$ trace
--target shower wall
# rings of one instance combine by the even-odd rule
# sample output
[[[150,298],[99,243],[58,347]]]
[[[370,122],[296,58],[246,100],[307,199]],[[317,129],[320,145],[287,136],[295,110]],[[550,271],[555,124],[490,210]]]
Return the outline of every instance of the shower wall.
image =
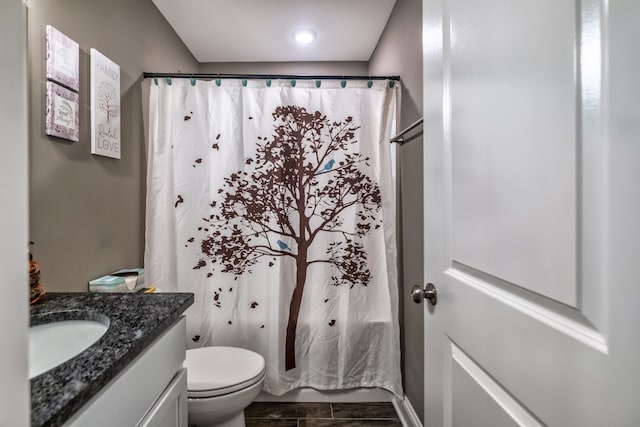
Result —
[[[423,421],[424,391],[424,356],[423,305],[417,305],[410,299],[410,290],[413,285],[423,285],[423,175],[422,168],[423,142],[421,136],[398,148],[398,161],[399,244],[400,265],[399,290],[402,317],[401,322],[402,358],[405,393],[419,418]],[[389,21],[369,63],[368,74],[389,75],[400,75],[402,80],[402,94],[401,115],[399,128],[404,129],[423,115],[422,53],[422,2],[418,0],[398,0]]]

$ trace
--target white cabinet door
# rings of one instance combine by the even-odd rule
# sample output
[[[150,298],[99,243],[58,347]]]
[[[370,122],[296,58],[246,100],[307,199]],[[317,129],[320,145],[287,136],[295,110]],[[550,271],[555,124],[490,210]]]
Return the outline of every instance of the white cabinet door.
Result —
[[[187,427],[188,413],[187,380],[187,372],[186,368],[182,368],[176,375],[169,385],[157,400],[154,405],[138,424],[138,427]]]
[[[64,425],[68,427],[92,427],[137,426],[144,420],[149,420],[148,426],[162,426],[162,416],[166,413],[186,407],[186,396],[187,390],[186,375],[182,366],[186,355],[186,318],[183,316],[157,338],[122,371],[106,385],[69,420]],[[181,424],[172,424],[172,426],[183,426],[186,421],[186,412],[179,414]],[[182,405],[173,409],[172,404]],[[176,373],[185,375],[181,377]]]
[[[640,2],[636,0],[424,0],[424,100],[425,281],[434,283],[438,292],[438,305],[425,307],[425,417],[427,426],[640,426],[640,315],[640,49]]]

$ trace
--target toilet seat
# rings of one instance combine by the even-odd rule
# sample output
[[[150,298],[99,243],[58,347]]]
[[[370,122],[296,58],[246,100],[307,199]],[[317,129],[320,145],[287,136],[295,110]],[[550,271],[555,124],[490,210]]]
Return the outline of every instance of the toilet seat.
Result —
[[[188,398],[209,398],[229,394],[248,387],[260,381],[265,376],[265,362],[262,356],[249,350],[233,347],[204,347],[193,349],[188,349],[184,365],[187,369]]]

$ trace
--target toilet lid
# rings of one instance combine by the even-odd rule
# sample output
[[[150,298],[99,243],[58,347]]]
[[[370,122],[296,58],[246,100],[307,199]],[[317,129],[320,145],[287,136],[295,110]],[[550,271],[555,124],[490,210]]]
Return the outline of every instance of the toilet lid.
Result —
[[[184,365],[187,369],[188,395],[192,397],[210,397],[229,393],[250,386],[264,377],[265,363],[263,356],[249,350],[233,347],[203,347],[187,350]]]

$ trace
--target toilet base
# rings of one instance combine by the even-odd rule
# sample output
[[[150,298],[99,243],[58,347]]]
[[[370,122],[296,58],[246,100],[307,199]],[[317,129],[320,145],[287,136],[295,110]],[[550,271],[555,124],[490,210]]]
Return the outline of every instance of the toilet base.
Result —
[[[201,425],[195,425],[189,424],[189,427],[246,427],[245,421],[244,412],[240,412],[240,413],[233,417],[224,421],[219,422],[215,424],[207,426]]]
[[[262,389],[265,376],[264,370],[262,375],[257,382],[243,389],[224,395],[207,398],[188,398],[188,425],[192,425],[198,427],[245,427],[244,409],[248,407],[258,395]]]

